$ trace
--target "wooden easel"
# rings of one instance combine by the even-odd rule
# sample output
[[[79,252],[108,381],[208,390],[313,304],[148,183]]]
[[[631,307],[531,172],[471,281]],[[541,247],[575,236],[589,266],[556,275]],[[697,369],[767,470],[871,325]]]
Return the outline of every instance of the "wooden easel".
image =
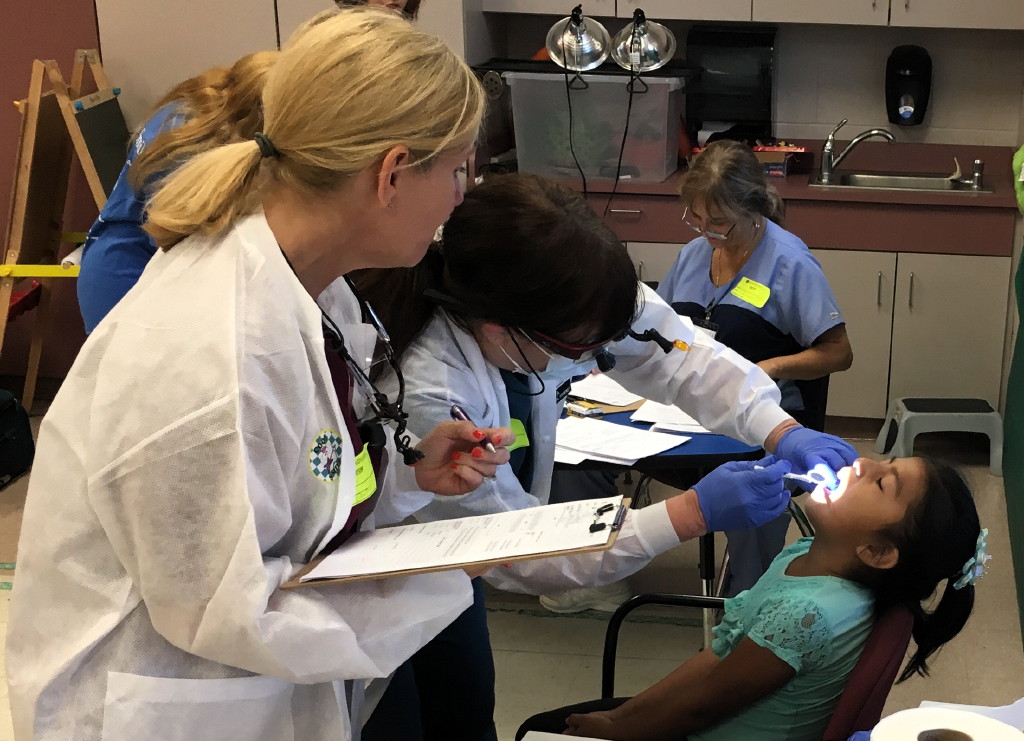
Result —
[[[16,161],[10,213],[0,274],[0,307],[7,312],[16,283],[25,278],[37,278],[42,291],[33,328],[22,402],[29,411],[33,403],[44,336],[49,326],[52,283],[55,278],[78,277],[78,266],[62,267],[56,260],[62,240],[62,229],[73,150],[81,164],[98,211],[104,206],[109,188],[104,187],[77,116],[111,100],[115,107],[117,90],[109,88],[96,50],[78,50],[76,54],[69,85],[65,82],[55,60],[34,60],[27,99],[16,103],[22,114],[21,138]],[[83,98],[79,98],[87,65],[99,90]],[[0,325],[0,353],[7,324],[5,316]]]

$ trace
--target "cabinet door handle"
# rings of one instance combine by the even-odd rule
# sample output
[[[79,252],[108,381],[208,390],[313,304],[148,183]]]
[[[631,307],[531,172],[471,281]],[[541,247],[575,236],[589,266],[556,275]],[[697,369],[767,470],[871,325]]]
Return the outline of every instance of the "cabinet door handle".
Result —
[[[637,274],[638,280],[642,282],[643,280],[643,274],[644,264],[642,260],[638,262]]]
[[[908,307],[912,309],[913,307],[913,300],[914,278],[914,274],[915,273],[911,272],[909,278],[908,304]]]
[[[909,12],[910,8],[910,0],[905,0],[905,11]]]
[[[872,0],[872,10],[877,9],[877,0]]]
[[[878,271],[877,286],[877,306],[880,307],[882,306],[882,279],[883,275],[882,271]]]
[[[615,214],[634,215],[638,216],[642,214],[642,209],[609,209],[609,213]]]

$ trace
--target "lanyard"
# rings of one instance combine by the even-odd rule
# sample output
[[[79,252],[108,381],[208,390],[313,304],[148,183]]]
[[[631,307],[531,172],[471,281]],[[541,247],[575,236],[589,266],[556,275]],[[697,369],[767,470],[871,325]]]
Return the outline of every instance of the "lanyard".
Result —
[[[741,269],[724,288],[720,295],[713,294],[711,299],[705,309],[704,321],[709,323],[713,311],[735,286],[739,279],[743,278]],[[716,291],[722,287],[716,286],[712,283]]]

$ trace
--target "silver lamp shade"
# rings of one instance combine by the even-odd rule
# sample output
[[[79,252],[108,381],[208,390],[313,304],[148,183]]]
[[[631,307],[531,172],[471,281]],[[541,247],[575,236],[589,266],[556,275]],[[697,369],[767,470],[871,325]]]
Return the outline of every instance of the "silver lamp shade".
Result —
[[[546,48],[552,60],[562,67],[577,72],[589,71],[601,65],[608,57],[611,44],[610,36],[602,24],[592,19],[583,19],[582,5],[577,5],[570,16],[562,19],[555,23],[548,32],[546,40]]]
[[[647,20],[642,9],[635,9],[632,21],[617,33],[612,43],[611,58],[621,67],[635,73],[647,72],[661,68],[671,60],[676,50],[676,39],[670,30],[660,23]]]

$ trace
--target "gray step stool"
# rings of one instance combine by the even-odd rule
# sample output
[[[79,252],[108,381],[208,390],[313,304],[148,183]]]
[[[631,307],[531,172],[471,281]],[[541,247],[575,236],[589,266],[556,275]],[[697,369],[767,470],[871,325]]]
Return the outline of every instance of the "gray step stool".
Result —
[[[905,457],[913,455],[914,438],[922,432],[959,431],[982,433],[990,438],[990,471],[992,475],[1002,476],[1003,427],[1001,417],[986,400],[955,398],[899,398],[891,401],[886,419],[873,447],[876,453],[890,452],[893,457]]]

